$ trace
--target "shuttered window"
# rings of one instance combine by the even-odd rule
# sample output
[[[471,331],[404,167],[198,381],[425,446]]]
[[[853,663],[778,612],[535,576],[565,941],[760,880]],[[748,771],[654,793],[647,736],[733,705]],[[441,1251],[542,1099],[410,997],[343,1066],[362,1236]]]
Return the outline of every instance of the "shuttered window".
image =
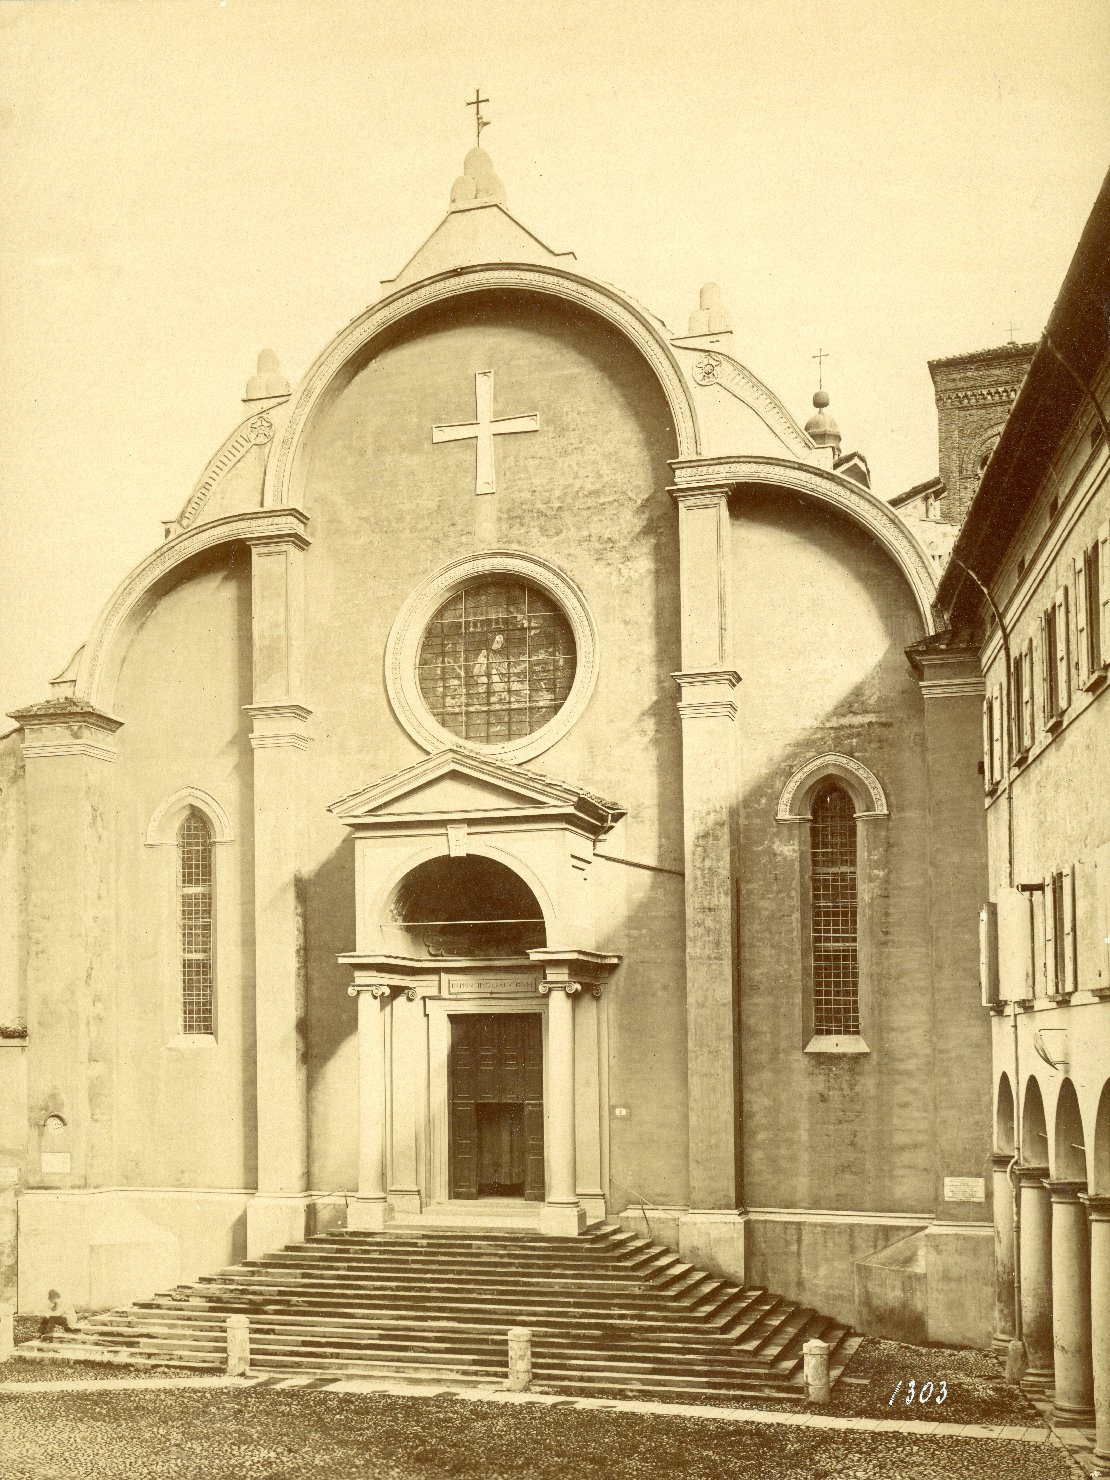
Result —
[[[833,781],[822,785],[814,799],[811,815],[810,846],[812,901],[812,951],[813,1029],[815,1035],[859,1035],[859,991],[857,872],[857,837],[853,803],[847,792]]]
[[[201,813],[193,809],[185,817],[178,828],[177,843],[178,868],[177,887],[181,983],[181,1032],[186,1035],[211,1035],[213,1031],[213,846],[210,826]]]

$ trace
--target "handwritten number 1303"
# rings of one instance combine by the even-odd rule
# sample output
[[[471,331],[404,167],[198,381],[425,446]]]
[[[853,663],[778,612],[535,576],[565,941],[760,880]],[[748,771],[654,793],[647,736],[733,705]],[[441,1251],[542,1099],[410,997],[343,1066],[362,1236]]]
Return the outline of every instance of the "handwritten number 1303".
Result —
[[[916,1401],[921,1404],[933,1402],[938,1405],[945,1403],[948,1394],[946,1380],[941,1380],[935,1384],[931,1381],[923,1382],[918,1389],[914,1379],[909,1379],[904,1382],[900,1380],[896,1386],[888,1402],[888,1406],[892,1406],[901,1391],[905,1388],[904,1404],[910,1406]]]

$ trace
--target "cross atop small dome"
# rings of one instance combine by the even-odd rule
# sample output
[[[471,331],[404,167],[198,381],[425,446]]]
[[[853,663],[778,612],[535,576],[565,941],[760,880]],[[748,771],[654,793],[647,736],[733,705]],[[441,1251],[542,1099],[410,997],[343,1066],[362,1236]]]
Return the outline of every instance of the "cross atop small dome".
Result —
[[[838,450],[841,443],[841,435],[836,421],[827,411],[830,399],[828,393],[821,389],[813,395],[813,403],[816,413],[806,422],[805,431],[817,447],[830,446]]]
[[[502,206],[506,204],[505,188],[495,171],[488,153],[483,149],[476,146],[468,151],[463,164],[463,172],[455,181],[451,191],[450,210],[456,210],[494,204]]]

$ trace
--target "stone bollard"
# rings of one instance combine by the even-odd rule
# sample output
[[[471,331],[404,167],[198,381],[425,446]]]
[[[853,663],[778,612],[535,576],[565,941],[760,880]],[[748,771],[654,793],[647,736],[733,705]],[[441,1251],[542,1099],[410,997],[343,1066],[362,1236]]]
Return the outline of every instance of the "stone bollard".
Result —
[[[15,1347],[14,1338],[14,1328],[15,1306],[9,1303],[0,1304],[0,1363],[5,1362],[13,1356]]]
[[[508,1390],[514,1392],[526,1391],[530,1386],[532,1379],[531,1332],[528,1328],[517,1328],[508,1330]]]
[[[807,1403],[814,1406],[826,1406],[830,1399],[829,1358],[830,1345],[818,1339],[811,1339],[803,1345],[804,1375]]]
[[[250,1352],[249,1324],[247,1316],[233,1315],[226,1319],[227,1347],[227,1373],[231,1376],[240,1376],[245,1375],[249,1366]]]

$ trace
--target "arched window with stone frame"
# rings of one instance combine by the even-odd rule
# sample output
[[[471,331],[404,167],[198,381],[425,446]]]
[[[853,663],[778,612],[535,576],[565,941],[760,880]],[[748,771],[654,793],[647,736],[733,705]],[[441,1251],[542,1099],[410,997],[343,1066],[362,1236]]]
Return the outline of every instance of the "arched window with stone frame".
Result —
[[[159,956],[165,1042],[170,1047],[188,1049],[214,1048],[219,1025],[220,959],[236,981],[237,901],[234,861],[226,855],[233,837],[227,812],[211,794],[190,785],[163,799],[151,817],[145,841],[152,854],[147,898],[154,946]]]
[[[180,1030],[183,1036],[214,1035],[214,852],[212,830],[205,816],[195,807],[189,807],[177,829],[177,905],[180,984]]]
[[[795,772],[781,792],[776,819],[793,825],[797,852],[797,888],[795,918],[796,959],[801,989],[802,1045],[807,1052],[868,1053],[865,1037],[870,1006],[871,918],[869,879],[880,865],[889,811],[883,789],[874,774],[854,757],[827,753],[806,763]]]

